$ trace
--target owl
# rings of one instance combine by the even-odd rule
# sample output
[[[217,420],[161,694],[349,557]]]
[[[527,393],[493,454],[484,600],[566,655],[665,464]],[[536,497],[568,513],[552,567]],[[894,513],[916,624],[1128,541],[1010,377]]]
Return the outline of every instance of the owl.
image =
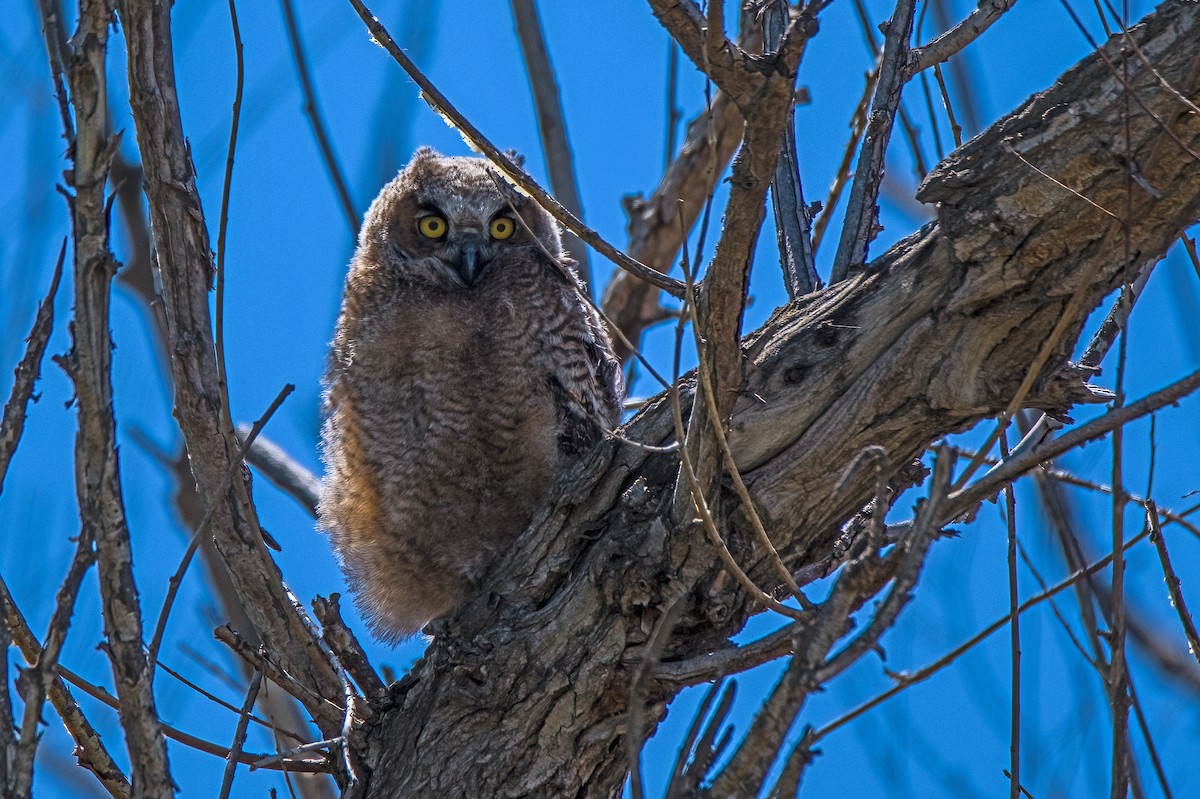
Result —
[[[378,195],[365,216],[349,271],[326,374],[322,451],[327,471],[318,513],[361,612],[377,638],[395,643],[455,609],[480,581],[493,558],[522,532],[556,480],[619,421],[622,378],[607,333],[562,249],[558,226],[542,208],[504,182],[482,159],[443,156],[424,147]]]

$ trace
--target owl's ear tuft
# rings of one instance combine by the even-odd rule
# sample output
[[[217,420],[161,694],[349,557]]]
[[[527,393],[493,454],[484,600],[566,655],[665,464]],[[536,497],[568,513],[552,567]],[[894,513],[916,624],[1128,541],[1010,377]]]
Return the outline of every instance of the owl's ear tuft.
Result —
[[[414,153],[411,159],[410,163],[414,163],[420,160],[429,159],[439,159],[443,157],[439,152],[428,146],[420,146]]]
[[[512,162],[516,166],[519,168],[524,168],[525,157],[515,149],[510,148],[503,151],[502,154]]]

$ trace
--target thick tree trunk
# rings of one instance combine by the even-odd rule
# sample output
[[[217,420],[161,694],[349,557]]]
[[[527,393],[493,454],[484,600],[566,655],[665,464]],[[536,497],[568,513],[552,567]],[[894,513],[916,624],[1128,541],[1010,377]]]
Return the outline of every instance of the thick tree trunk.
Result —
[[[865,446],[883,446],[894,464],[903,465],[940,437],[1004,410],[1060,319],[1066,322],[1026,404],[1062,411],[1088,394],[1065,364],[1089,310],[1142,266],[1160,258],[1182,229],[1200,216],[1200,116],[1175,93],[1200,98],[1200,3],[1178,0],[1164,6],[1131,33],[1140,51],[1123,53],[1120,37],[960,150],[932,173],[917,197],[938,205],[937,219],[873,262],[865,273],[787,306],[744,342],[746,384],[736,405],[731,435],[736,458],[784,561],[794,569],[827,556],[841,526],[870,497],[873,477],[867,472],[835,492],[842,471]],[[686,604],[662,661],[702,658],[719,649],[755,610],[730,578],[699,527],[675,525],[671,513],[678,458],[610,441],[601,447],[496,571],[486,590],[452,619],[393,693],[395,703],[366,722],[357,752],[369,796],[616,796],[624,779],[626,715],[632,677],[663,609],[679,597]],[[629,424],[624,434],[635,441],[663,445],[674,438],[669,406],[661,397]],[[732,551],[764,586],[774,575],[734,513],[723,527]],[[647,732],[680,686],[660,678],[647,685]]]

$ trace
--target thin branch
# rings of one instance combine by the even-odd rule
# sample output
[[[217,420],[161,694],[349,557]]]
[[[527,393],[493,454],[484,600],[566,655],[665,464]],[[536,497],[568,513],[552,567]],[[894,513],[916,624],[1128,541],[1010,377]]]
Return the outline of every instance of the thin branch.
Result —
[[[86,718],[61,679],[56,677],[50,684],[47,693],[52,705],[75,743],[79,763],[93,773],[107,791],[116,799],[128,799],[131,792],[129,782],[104,745],[100,735]],[[4,580],[0,576],[0,607],[2,607],[5,627],[26,663],[33,666],[41,659],[41,646],[14,601]],[[57,670],[61,674],[68,673],[60,665]],[[112,707],[118,707],[116,700],[112,699]]]
[[[1010,623],[1010,614],[1006,614],[945,655],[919,670],[902,674],[897,677],[896,685],[838,717],[818,729],[814,735],[814,741],[827,737],[831,733],[904,690],[927,679],[940,671],[996,632]],[[1074,584],[1108,566],[1112,559],[1111,553],[1086,568],[1074,573],[1048,590],[1028,599],[1020,605],[1017,612],[1022,613],[1042,602],[1047,600]],[[1125,544],[1126,550],[1148,537],[1148,530],[1130,539]]]
[[[626,715],[626,748],[629,761],[631,792],[634,799],[643,799],[644,795],[640,766],[640,758],[644,737],[645,715],[645,690],[650,674],[659,661],[663,651],[687,603],[685,595],[680,595],[671,600],[656,623],[633,676],[629,691],[630,695]]]
[[[304,101],[303,108],[316,141],[321,158],[334,189],[339,205],[352,236],[357,234],[360,218],[355,209],[339,164],[330,142],[309,68],[294,9],[292,0],[280,0],[290,49]]]
[[[1104,675],[1112,723],[1112,779],[1110,796],[1114,799],[1124,799],[1128,794],[1131,780],[1137,781],[1129,731],[1130,687],[1126,649],[1125,564],[1123,543],[1125,539],[1124,509],[1128,501],[1123,481],[1124,425],[1113,429],[1111,439],[1111,468],[1113,492],[1111,496],[1111,534],[1113,558],[1110,582],[1111,607],[1109,627],[1105,636],[1109,649],[1108,667]],[[1116,373],[1114,407],[1119,410],[1125,401],[1124,386],[1128,336],[1124,330],[1118,340],[1118,359]],[[1133,262],[1129,242],[1129,224],[1122,223],[1126,265]],[[1124,216],[1129,219],[1131,182],[1126,181]],[[1126,134],[1128,134],[1128,106],[1125,112]],[[1121,290],[1130,282],[1126,277]],[[1131,146],[1127,136],[1125,145]]]
[[[650,0],[651,11],[680,46],[685,55],[724,92],[730,94],[740,106],[761,87],[764,77],[762,70],[751,65],[745,51],[724,35],[723,8],[714,8],[714,4],[709,3],[707,17],[693,0]]]
[[[174,395],[174,414],[186,441],[189,466],[201,496],[213,496],[239,451],[238,442],[212,401],[218,394],[209,292],[213,275],[210,239],[182,124],[173,60],[164,46],[173,39],[168,0],[117,0],[128,55],[129,100],[142,158],[145,192],[158,258],[159,290],[166,319]],[[275,657],[319,695],[332,699],[341,695],[333,665],[324,660],[284,588],[278,567],[267,553],[246,484],[237,480],[222,497],[211,524],[214,540],[248,620]],[[340,726],[340,713],[334,722],[319,703],[309,702],[307,709],[319,723]]]
[[[542,188],[522,169],[484,137],[441,93],[412,62],[396,43],[382,24],[360,0],[349,0],[377,43],[382,46],[420,88],[425,101],[474,148],[484,155],[504,176],[530,196],[552,216],[598,252],[623,269],[676,297],[682,296],[682,286],[678,281],[668,278],[616,249],[583,223]]]
[[[20,440],[23,431],[28,405],[33,396],[34,386],[39,376],[43,356],[53,327],[54,315],[54,302],[62,273],[67,243],[64,237],[54,268],[48,292],[38,307],[33,325],[26,339],[27,345],[25,353],[15,370],[13,388],[0,420],[0,492],[12,457]]]
[[[1157,749],[1152,739],[1148,723],[1139,698],[1131,680],[1129,686],[1131,703],[1139,729],[1147,746],[1147,750],[1161,791],[1164,799],[1174,799],[1166,779],[1165,770]]]
[[[907,604],[928,548],[938,527],[939,510],[949,486],[954,456],[945,445],[939,449],[928,499],[922,506],[911,535],[882,559],[872,551],[849,564],[839,577],[824,603],[817,609],[812,626],[799,638],[787,670],[754,718],[742,742],[719,773],[711,778],[712,796],[753,795],[752,786],[760,786],[781,751],[786,734],[804,706],[807,696],[876,647],[879,635],[891,627],[902,608]],[[889,581],[893,584],[866,627],[831,657],[828,651],[851,629],[850,616],[871,598],[880,592]]]
[[[40,738],[37,730],[46,696],[56,678],[56,668],[75,607],[82,580],[96,561],[94,542],[85,525],[78,538],[75,552],[66,574],[56,594],[55,607],[36,662],[23,676],[22,698],[25,705],[20,732],[20,742],[16,750],[13,776],[18,796],[26,794],[32,785],[35,754]]]
[[[75,193],[72,205],[75,241],[73,272],[75,293],[72,349],[57,361],[68,372],[76,392],[78,432],[75,449],[78,505],[85,539],[95,541],[102,612],[109,660],[121,708],[120,720],[130,758],[131,781],[138,786],[139,797],[169,799],[174,793],[165,740],[160,729],[143,646],[140,603],[132,566],[131,542],[124,506],[117,452],[111,369],[112,346],[109,317],[112,279],[118,266],[109,248],[106,183],[113,153],[119,145],[120,135],[107,136],[106,53],[112,11],[108,0],[82,0],[68,83],[77,126],[73,181]]]
[[[947,88],[941,70],[940,65],[934,65],[934,72],[945,111],[946,111],[955,147],[956,149],[962,145],[962,128],[959,124],[955,116]]]
[[[333,593],[328,598],[316,597],[313,601],[314,614],[322,627],[321,639],[327,644],[347,673],[358,684],[364,695],[373,707],[381,709],[391,705],[390,692],[371,665],[360,643],[341,617],[339,594]]]
[[[736,695],[736,682],[720,680],[713,684],[706,694],[694,716],[683,745],[680,749],[664,799],[690,799],[712,763],[724,749],[729,737],[730,728],[726,726],[724,735],[718,741],[717,734],[727,718]],[[718,691],[720,695],[711,717],[704,723]]]
[[[66,37],[58,0],[39,0],[39,9],[42,23],[43,35],[48,54],[51,77],[53,84],[61,122],[69,157],[74,151],[76,138],[72,116],[64,82],[64,76],[67,70],[67,59],[72,56],[71,46]]]
[[[839,201],[843,190],[851,175],[850,168],[867,124],[867,114],[878,74],[878,66],[867,74],[862,96],[853,113],[849,122],[851,134],[845,146],[840,164],[835,172],[826,200],[814,223],[813,234],[813,253],[819,249],[833,212]]]
[[[1083,444],[1101,437],[1115,429],[1167,405],[1173,404],[1200,387],[1200,369],[1185,377],[1139,400],[1116,409],[1024,453],[1016,453],[969,486],[957,490],[948,498],[946,508],[949,516],[946,523],[967,513],[978,504],[999,491],[1007,483],[1044,462],[1050,461]]]
[[[203,753],[215,756],[223,760],[228,757],[229,748],[198,737],[167,724],[159,722],[163,736]],[[59,672],[64,680],[75,686],[88,695],[114,710],[120,710],[119,700],[104,689],[91,683],[65,667],[59,665]],[[274,768],[281,771],[296,771],[316,773],[328,773],[330,769],[326,761],[304,760],[293,760],[277,764]],[[242,752],[238,757],[238,762],[249,765],[270,756],[259,753]]]
[[[675,158],[677,127],[683,113],[678,106],[678,70],[679,50],[678,46],[674,41],[669,39],[668,46],[666,99],[667,109],[665,125],[665,135],[666,145],[665,166],[669,167]]]
[[[771,187],[771,199],[776,225],[778,245],[785,286],[790,300],[818,289],[821,285],[813,264],[812,221],[811,210],[805,202],[800,178],[794,118],[794,98],[784,129],[784,135]],[[765,15],[764,25],[764,50],[769,53],[777,51],[788,23],[789,7],[786,0],[774,0],[760,12]],[[720,3],[709,3],[719,7]]]
[[[806,622],[793,622],[749,644],[721,649],[688,660],[660,662],[656,665],[653,676],[656,680],[673,682],[680,685],[690,685],[717,680],[723,677],[745,671],[789,653],[793,651],[795,640],[811,623],[811,619]]]
[[[897,0],[893,15],[888,25],[868,125],[856,168],[843,227],[830,277],[830,284],[842,280],[865,263],[869,244],[877,236],[878,216],[877,200],[884,169],[884,157],[898,110],[904,81],[903,65],[908,55],[908,41],[911,33],[915,0]]]
[[[829,657],[815,672],[817,681],[823,684],[853,664],[866,652],[876,647],[879,637],[894,624],[900,612],[909,600],[929,548],[941,527],[939,520],[943,517],[941,508],[946,499],[956,457],[948,447],[940,444],[935,450],[934,468],[927,497],[920,507],[911,534],[884,559],[897,564],[888,594],[876,609],[865,629],[833,656]],[[853,584],[854,561],[835,587],[835,596],[844,578]]]
[[[783,605],[757,586],[736,561],[718,531],[685,446],[678,449],[681,463],[680,470],[684,486],[699,517],[699,521],[707,536],[726,568],[752,599],[776,612],[798,621],[807,619],[809,615]],[[686,436],[678,390],[676,386],[672,386],[669,392],[677,440],[685,440]]]
[[[259,671],[299,700],[308,708],[316,708],[320,718],[314,719],[321,724],[329,723],[330,718],[336,718],[338,730],[341,726],[344,708],[322,697],[294,676],[287,672],[275,659],[249,644],[238,633],[224,626],[214,630],[214,637],[226,645],[252,668]]]
[[[663,273],[669,272],[685,239],[676,219],[683,214],[685,231],[694,227],[719,178],[731,160],[741,140],[743,120],[731,98],[719,92],[708,107],[688,123],[684,142],[650,197],[626,199],[625,206],[629,221],[629,254]],[[636,344],[645,328],[668,317],[660,307],[657,290],[628,273],[622,272],[614,275],[604,292],[602,306],[617,328]],[[632,352],[632,348],[618,345],[617,354],[625,361]]]
[[[710,428],[713,432],[725,472],[729,475],[737,495],[768,561],[775,569],[786,587],[804,610],[810,610],[814,607],[798,586],[791,572],[782,561],[766,530],[760,515],[737,467],[721,419],[706,357],[700,322],[696,306],[695,290],[690,271],[685,268],[685,284],[687,292],[679,323],[681,327],[686,316],[690,320],[698,359],[696,392],[695,397],[704,404]],[[681,458],[688,454],[681,448]]]
[[[231,462],[224,479],[217,492],[204,503],[205,511],[174,574],[169,578],[168,587],[146,654],[152,677],[168,619],[183,578],[213,518],[215,509],[219,507],[220,497],[228,491],[237,473],[242,467],[244,454],[253,444],[256,437],[282,403],[295,389],[294,384],[286,384],[276,396],[261,418],[256,421],[240,445],[238,457]]]
[[[569,212],[582,219],[582,214],[575,171],[555,73],[549,58],[546,43],[535,0],[510,0],[518,40],[524,61],[535,110],[551,191]],[[568,231],[563,240],[564,247],[576,261],[576,271],[590,294],[594,294],[588,253],[582,241],[572,232]]]
[[[925,45],[912,49],[909,54],[904,68],[905,80],[932,66],[936,66],[948,60],[975,40],[1015,4],[1016,0],[989,0],[980,3],[966,18]]]
[[[173,669],[160,660],[156,666],[179,682],[215,704],[235,713],[240,713],[240,709],[236,706],[211,693]],[[298,742],[303,742],[305,738],[290,730],[281,727],[272,721],[266,720],[257,716],[251,715],[249,720],[264,728]]]
[[[1117,222],[1122,222],[1120,217],[1092,200],[1080,192],[1068,186],[1044,171],[1032,163],[1006,141],[1002,146],[1024,164],[1039,175],[1068,193],[1082,200],[1097,210],[1105,214]]]
[[[250,764],[251,771],[283,762],[296,755],[314,751],[329,750],[340,742],[340,737],[318,741],[304,743]]]
[[[216,247],[216,280],[214,310],[214,327],[217,374],[217,386],[224,426],[228,432],[232,432],[232,415],[229,397],[225,353],[224,328],[225,282],[227,271],[225,259],[227,228],[234,162],[240,120],[244,78],[243,46],[237,18],[235,0],[228,0],[228,8],[234,44],[235,62],[235,94],[232,106],[227,154],[223,178]]]
[[[259,692],[262,676],[261,672],[255,671],[252,676],[235,730],[231,747],[227,756],[221,784],[218,795],[218,799],[228,799],[239,758],[242,754],[242,748],[244,743],[251,714]]]
[[[1009,772],[1010,788],[1009,799],[1019,799],[1020,789],[1021,677],[1021,663],[1019,597],[1017,577],[1017,545],[1015,488],[1010,482],[1005,488],[1005,514],[1006,530],[1010,631],[1010,759]],[[1006,433],[1000,439],[1002,456],[1007,458],[1009,454]]]
[[[237,433],[245,451],[245,461],[272,484],[296,501],[312,518],[316,519],[321,487],[319,478],[295,460],[281,447],[265,436],[259,435],[247,450],[245,442],[252,427],[245,425],[239,425]]]
[[[1151,534],[1150,538],[1156,549],[1172,606],[1176,612],[1188,643],[1189,650],[1200,664],[1200,635],[1187,608],[1181,588],[1181,583],[1171,563],[1164,538],[1158,520],[1159,511],[1153,501],[1147,500],[1144,504],[1146,508],[1147,520]]]

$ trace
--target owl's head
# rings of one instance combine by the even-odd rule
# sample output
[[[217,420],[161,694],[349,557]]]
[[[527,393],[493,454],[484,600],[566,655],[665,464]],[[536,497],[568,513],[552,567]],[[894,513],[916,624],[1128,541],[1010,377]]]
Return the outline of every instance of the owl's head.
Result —
[[[360,253],[391,258],[371,257],[371,261],[421,265],[426,277],[465,287],[473,285],[485,275],[492,260],[509,248],[539,245],[557,262],[564,259],[557,223],[539,206],[507,183],[482,158],[446,157],[424,146],[416,151],[410,162],[381,191],[366,214],[359,238]],[[431,265],[435,274],[428,274]]]

